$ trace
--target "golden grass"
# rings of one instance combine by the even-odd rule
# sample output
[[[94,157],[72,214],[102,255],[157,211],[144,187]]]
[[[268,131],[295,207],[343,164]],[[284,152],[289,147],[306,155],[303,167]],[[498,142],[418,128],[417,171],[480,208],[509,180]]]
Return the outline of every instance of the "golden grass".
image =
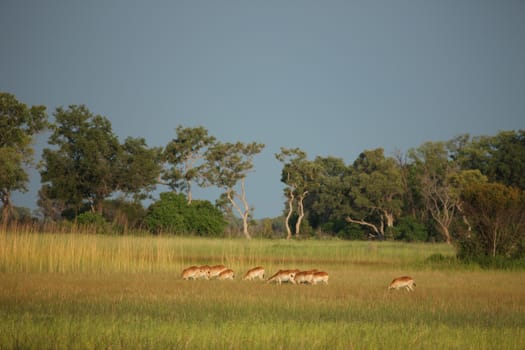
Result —
[[[384,242],[380,243],[333,241],[291,241],[208,239],[193,238],[112,236],[77,234],[37,234],[19,233],[0,234],[0,348],[59,349],[179,349],[293,349],[404,349],[408,347],[420,349],[521,349],[525,347],[525,275],[521,272],[488,271],[457,268],[440,270],[426,264],[424,259],[433,254],[453,255],[453,250],[445,245],[418,245]],[[330,272],[330,285],[309,286],[273,285],[258,281],[242,281],[239,277],[256,264],[264,266],[269,274],[280,268],[316,268]],[[183,267],[193,264],[212,264],[225,263],[238,273],[235,281],[183,281],[179,275]],[[399,275],[411,275],[417,283],[416,292],[387,291],[388,282]]]

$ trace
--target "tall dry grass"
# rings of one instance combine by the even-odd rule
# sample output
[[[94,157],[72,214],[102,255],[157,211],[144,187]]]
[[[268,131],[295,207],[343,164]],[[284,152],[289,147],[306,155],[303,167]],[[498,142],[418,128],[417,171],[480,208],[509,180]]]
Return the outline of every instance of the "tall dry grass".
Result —
[[[0,272],[75,273],[109,273],[170,272],[179,271],[185,266],[196,264],[224,264],[236,269],[243,269],[250,266],[265,265],[271,270],[288,266],[309,266],[317,264],[340,266],[339,265],[413,266],[420,265],[432,254],[453,255],[453,249],[445,245],[406,244],[386,242],[306,241],[223,239],[211,239],[188,237],[120,236],[75,233],[62,234],[48,233],[36,233],[22,231],[0,233]]]

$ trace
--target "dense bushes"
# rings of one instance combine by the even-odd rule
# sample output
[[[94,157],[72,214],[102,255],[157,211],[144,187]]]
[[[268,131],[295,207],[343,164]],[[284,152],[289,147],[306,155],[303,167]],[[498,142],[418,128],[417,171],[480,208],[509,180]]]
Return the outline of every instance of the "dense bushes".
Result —
[[[421,222],[417,221],[414,217],[410,216],[406,216],[399,219],[397,225],[392,230],[393,238],[396,240],[400,240],[410,242],[424,242],[428,240],[429,235],[426,227]]]
[[[226,224],[221,211],[212,205],[209,201],[199,200],[195,200],[189,205],[186,198],[183,194],[167,193],[162,193],[159,200],[150,206],[145,219],[145,224],[152,233],[193,234],[201,236],[219,236],[223,234]]]

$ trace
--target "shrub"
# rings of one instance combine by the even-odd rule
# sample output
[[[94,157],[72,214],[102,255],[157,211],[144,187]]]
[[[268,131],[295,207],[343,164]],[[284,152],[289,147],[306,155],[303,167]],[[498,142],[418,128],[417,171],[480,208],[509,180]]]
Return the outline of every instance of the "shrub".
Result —
[[[423,242],[428,240],[428,233],[426,227],[416,219],[411,216],[406,216],[399,219],[397,224],[392,230],[394,240],[400,240],[410,242],[419,241]]]
[[[168,193],[162,193],[159,200],[150,206],[146,215],[145,222],[149,230],[154,233],[158,233],[163,232],[177,234],[187,234],[191,233],[203,236],[218,236],[223,234],[226,223],[221,212],[208,201],[200,200],[195,200],[188,206],[186,197],[182,194]]]
[[[90,232],[99,233],[112,233],[111,225],[106,222],[105,218],[101,215],[96,213],[90,212],[85,212],[78,215],[76,219],[78,226],[88,229]]]

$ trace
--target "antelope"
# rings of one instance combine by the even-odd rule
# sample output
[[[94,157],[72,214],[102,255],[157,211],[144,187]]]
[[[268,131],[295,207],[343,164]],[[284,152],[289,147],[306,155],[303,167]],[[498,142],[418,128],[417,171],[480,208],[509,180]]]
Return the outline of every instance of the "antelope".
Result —
[[[234,271],[230,269],[226,269],[219,273],[220,274],[216,277],[220,280],[226,280],[228,279],[233,280],[235,276],[234,273]]]
[[[398,290],[401,288],[405,288],[407,292],[408,291],[414,291],[414,287],[416,286],[415,282],[412,277],[407,276],[404,276],[393,279],[388,288],[388,290],[394,289]]]
[[[267,280],[267,283],[271,283],[271,282],[275,281],[280,285],[284,282],[290,282],[294,284],[295,284],[294,278],[297,272],[298,274],[299,270],[280,270],[272,276]]]
[[[183,270],[181,275],[183,280],[196,279],[200,277],[202,272],[200,267],[195,266],[191,266]]]
[[[312,269],[314,270],[302,271],[298,272],[294,277],[294,282],[297,284],[301,284],[303,283],[308,284],[312,284],[314,275],[314,273],[318,271],[317,269]]]
[[[206,265],[204,265],[199,267],[200,271],[197,275],[196,278],[200,278],[209,279],[210,271],[210,266]]]
[[[317,284],[323,282],[327,285],[328,285],[329,274],[326,272],[323,271],[313,272],[312,284],[316,285]]]
[[[247,271],[244,277],[243,276],[243,280],[253,280],[257,278],[261,280],[265,279],[264,278],[265,271],[263,267],[259,266],[258,266]]]
[[[214,265],[216,266],[211,266],[209,269],[209,278],[219,277],[220,273],[227,270],[227,267],[223,265]]]

